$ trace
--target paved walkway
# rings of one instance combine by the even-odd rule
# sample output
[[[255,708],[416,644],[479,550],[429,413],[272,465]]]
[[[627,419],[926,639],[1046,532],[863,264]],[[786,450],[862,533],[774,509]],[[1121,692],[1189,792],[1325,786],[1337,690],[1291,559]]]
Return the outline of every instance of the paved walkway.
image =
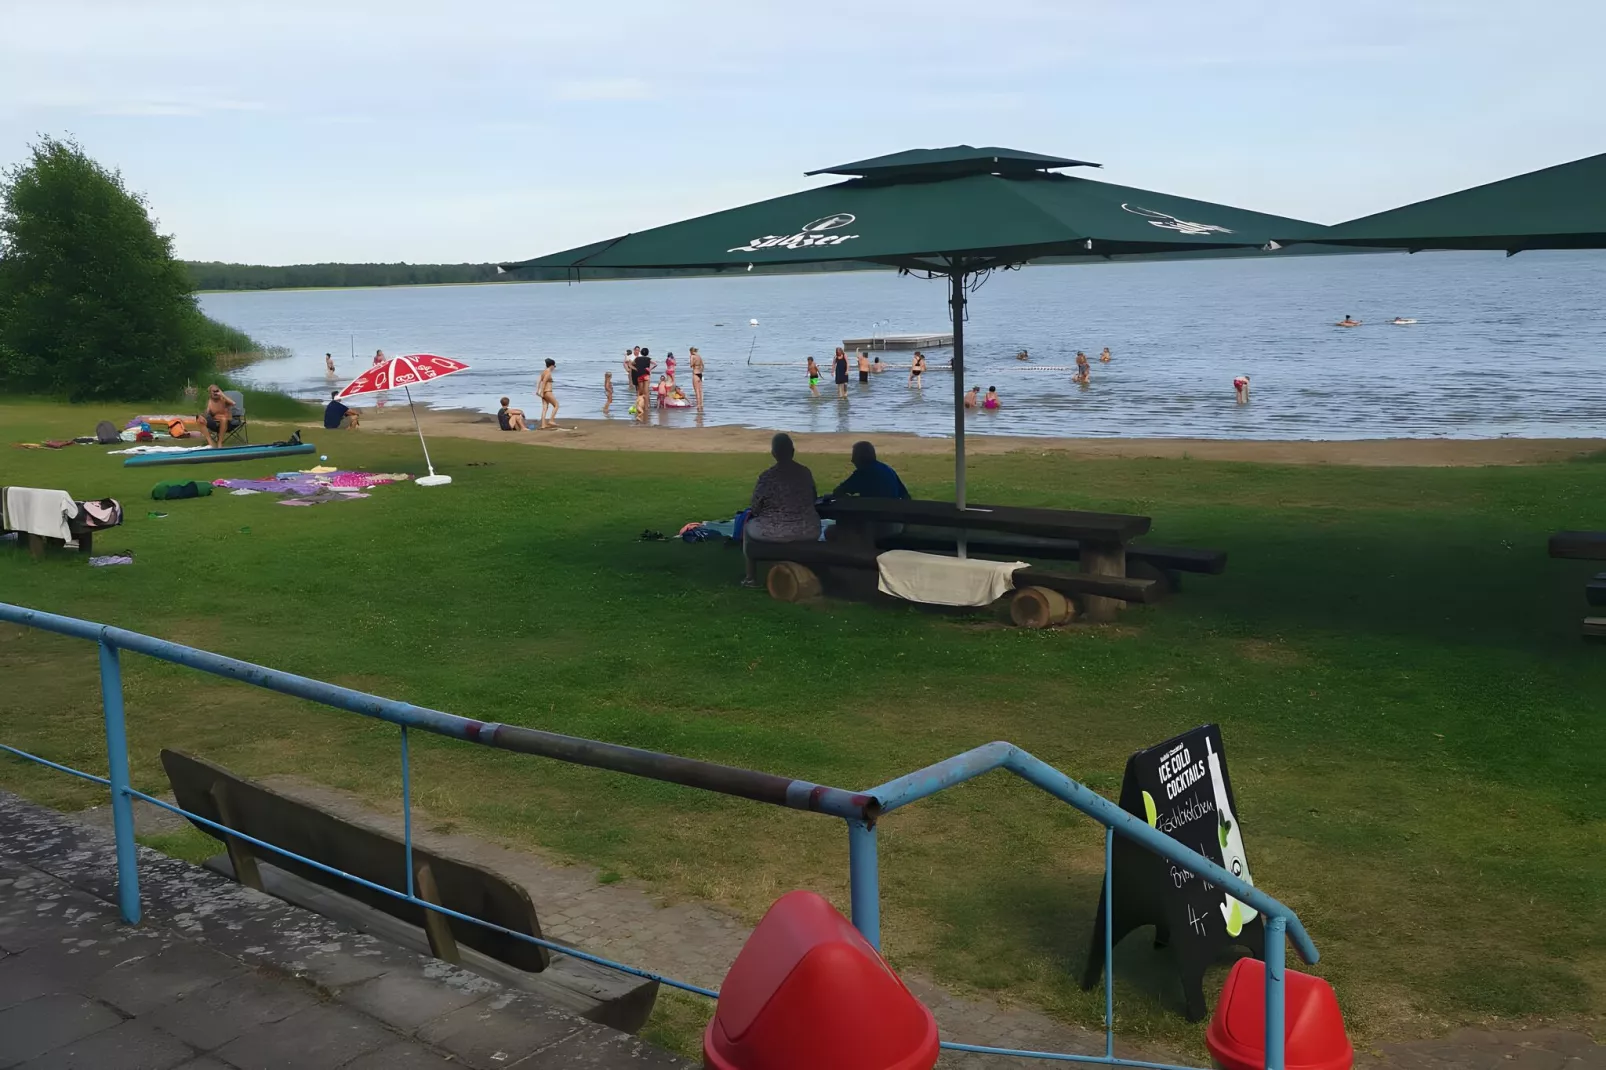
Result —
[[[35,1070],[423,1070],[431,1068],[550,1070],[670,1070],[687,1064],[625,1034],[578,1018],[478,976],[359,934],[154,852],[142,852],[141,873],[147,920],[137,928],[122,924],[108,898],[113,863],[106,837],[0,792],[0,1068]]]
[[[415,808],[415,837],[420,844],[491,868],[528,888],[539,912],[544,932],[550,938],[715,989],[751,930],[739,919],[715,907],[695,902],[670,903],[631,881],[599,884],[591,867],[555,865],[529,853],[508,849],[467,835],[428,833],[429,818]],[[1606,1050],[1581,1033],[1552,1030],[1505,1032],[1463,1030],[1445,1039],[1386,1045],[1357,1053],[1357,1070],[1606,1070]],[[945,1040],[1012,1048],[1092,1054],[1103,1052],[1103,1035],[1065,1025],[1027,1008],[1005,1008],[989,1001],[958,996],[919,974],[904,974],[909,987],[934,1010]],[[273,777],[264,783],[347,818],[400,834],[400,817],[375,812],[354,796],[286,777]],[[939,1064],[940,1070],[999,1070],[1013,1066],[1042,1067],[1061,1064],[948,1053]],[[1195,1061],[1150,1048],[1142,1052],[1117,1044],[1122,1056],[1186,1064]],[[142,829],[182,820],[149,806],[138,814]]]

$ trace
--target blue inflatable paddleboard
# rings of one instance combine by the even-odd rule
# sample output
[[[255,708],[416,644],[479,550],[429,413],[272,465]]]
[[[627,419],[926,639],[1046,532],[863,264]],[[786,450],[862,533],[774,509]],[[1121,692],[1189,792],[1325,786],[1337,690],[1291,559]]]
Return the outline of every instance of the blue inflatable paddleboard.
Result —
[[[137,467],[182,464],[211,463],[251,460],[269,460],[290,456],[316,453],[316,446],[309,442],[292,445],[269,445],[216,448],[194,448],[179,452],[166,452],[135,455],[125,458],[124,467]]]

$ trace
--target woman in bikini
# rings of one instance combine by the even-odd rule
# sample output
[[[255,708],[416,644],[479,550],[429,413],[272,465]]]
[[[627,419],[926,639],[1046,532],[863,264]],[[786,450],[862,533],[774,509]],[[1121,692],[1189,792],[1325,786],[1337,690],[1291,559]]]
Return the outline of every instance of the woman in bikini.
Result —
[[[693,382],[696,408],[699,412],[703,410],[703,391],[704,363],[699,351],[696,347],[691,347],[689,351],[690,357],[690,365],[693,377]]]
[[[912,357],[909,376],[908,385],[912,386],[923,391],[923,385],[921,378],[926,368],[926,359],[920,351],[915,351]]]

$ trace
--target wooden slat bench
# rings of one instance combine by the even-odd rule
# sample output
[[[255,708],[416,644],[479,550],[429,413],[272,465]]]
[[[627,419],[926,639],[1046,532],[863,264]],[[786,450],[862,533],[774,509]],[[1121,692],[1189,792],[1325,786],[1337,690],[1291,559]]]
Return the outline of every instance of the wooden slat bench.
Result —
[[[1553,558],[1595,560],[1606,560],[1606,531],[1561,531],[1550,536],[1548,544],[1549,556]]]
[[[967,553],[980,555],[1067,560],[1077,560],[1081,554],[1078,540],[977,532],[967,535]],[[1176,547],[1162,547],[1130,542],[1126,547],[1126,560],[1145,562],[1165,571],[1180,571],[1217,575],[1225,571],[1227,560],[1226,551]],[[907,530],[900,534],[878,538],[878,546],[884,549],[908,549],[926,552],[950,554],[956,552],[957,539],[950,535]]]
[[[541,995],[582,1017],[629,1032],[638,1031],[651,1013],[657,994],[657,982],[610,970],[485,927],[453,919],[224,834],[227,856],[207,864],[246,885],[409,946],[427,947],[430,954]],[[405,892],[406,855],[403,841],[383,831],[341,819],[321,809],[235,775],[223,767],[165,748],[160,757],[180,808],[369,882]],[[420,899],[536,938],[543,936],[534,906],[525,890],[491,870],[413,846],[414,894]],[[211,836],[220,834],[197,822],[196,827]]]

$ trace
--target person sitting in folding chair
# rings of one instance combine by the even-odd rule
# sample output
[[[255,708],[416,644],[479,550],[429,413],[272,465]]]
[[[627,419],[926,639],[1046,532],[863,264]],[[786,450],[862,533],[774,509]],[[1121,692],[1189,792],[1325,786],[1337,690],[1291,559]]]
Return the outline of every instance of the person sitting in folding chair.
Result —
[[[208,398],[204,419],[206,430],[206,443],[208,447],[221,448],[227,435],[239,427],[242,422],[235,412],[236,404],[215,383],[208,386]]]

